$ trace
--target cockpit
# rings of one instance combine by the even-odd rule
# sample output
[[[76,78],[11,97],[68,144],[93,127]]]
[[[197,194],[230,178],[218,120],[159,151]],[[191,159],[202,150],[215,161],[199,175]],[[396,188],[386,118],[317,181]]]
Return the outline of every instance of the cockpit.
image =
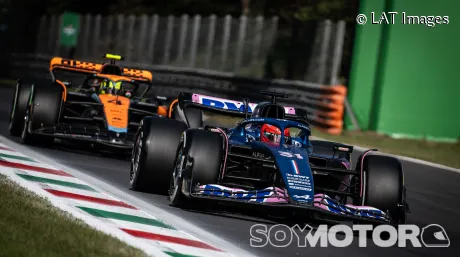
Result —
[[[83,86],[84,88],[88,89],[92,92],[99,94],[110,94],[124,96],[130,98],[135,95],[138,89],[139,85],[135,82],[125,79],[121,79],[116,76],[94,76],[88,78]]]
[[[287,122],[283,126],[279,126],[274,123],[266,123],[261,121],[252,122],[246,123],[243,127],[241,132],[241,136],[245,136],[248,142],[255,141],[263,142],[276,145],[292,145],[297,147],[312,148],[309,140],[311,133],[310,129],[302,124],[295,122]]]
[[[310,135],[310,131],[308,127],[302,128],[303,125],[290,121],[282,128],[273,124],[268,124],[260,122],[252,122],[244,126],[244,129],[249,140],[254,140],[274,144],[284,144],[291,145],[293,144],[300,147],[309,147],[309,143],[308,139]],[[283,106],[275,103],[267,102],[262,102],[255,107],[250,118],[258,119],[256,118],[268,118],[282,120],[286,119],[285,109]]]

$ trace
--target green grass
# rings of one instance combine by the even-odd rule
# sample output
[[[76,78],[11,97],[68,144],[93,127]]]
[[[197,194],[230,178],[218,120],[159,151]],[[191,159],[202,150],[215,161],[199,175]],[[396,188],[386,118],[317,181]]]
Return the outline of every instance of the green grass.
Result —
[[[45,257],[64,256],[69,257],[80,256],[84,257],[115,256],[124,256],[135,257],[148,256],[143,252],[130,246],[115,238],[93,229],[81,221],[74,218],[69,214],[54,207],[45,199],[31,193],[5,177],[4,175],[0,175],[0,231],[2,232],[0,236],[0,256],[15,256],[20,257],[24,256]]]
[[[456,168],[460,168],[460,143],[442,143],[419,140],[403,139],[396,139],[371,132],[345,132],[340,135],[331,135],[312,128],[312,136],[348,144],[356,145],[367,148],[377,148],[381,152],[415,158],[448,166]],[[218,125],[226,127],[230,127],[235,126],[240,119],[205,113],[205,121],[213,125]]]
[[[204,122],[208,124],[209,125],[219,126],[226,127],[232,127],[237,125],[238,121],[242,121],[242,118],[237,118],[220,115],[216,115],[216,114],[204,111]]]
[[[432,142],[423,140],[401,139],[397,139],[382,135],[377,134],[373,132],[344,132],[340,135],[335,136],[314,129],[311,135],[326,139],[369,148],[376,148],[382,152],[415,158],[431,162],[437,163],[456,168],[460,168],[460,143],[450,143]]]

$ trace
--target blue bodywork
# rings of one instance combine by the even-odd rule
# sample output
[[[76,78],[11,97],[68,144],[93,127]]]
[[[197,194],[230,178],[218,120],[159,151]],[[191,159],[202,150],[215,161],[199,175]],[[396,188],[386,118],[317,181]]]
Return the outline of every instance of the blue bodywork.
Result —
[[[288,193],[294,201],[301,202],[311,203],[314,197],[313,178],[309,163],[309,151],[311,147],[308,137],[310,136],[311,132],[310,128],[303,124],[294,121],[269,118],[251,118],[243,121],[235,128],[230,130],[229,135],[229,145],[244,145],[249,146],[255,151],[264,149],[268,149],[274,157],[279,170],[285,182]],[[257,141],[260,136],[260,130],[256,125],[267,124],[277,126],[282,132],[286,128],[296,128],[303,131],[303,137],[296,137],[292,138],[292,143],[288,144],[270,144]],[[285,142],[283,133],[280,142]],[[247,125],[255,127],[251,129],[245,128]]]
[[[331,159],[338,157],[316,155],[312,153],[312,146],[309,140],[311,132],[309,126],[295,121],[270,118],[250,118],[242,121],[234,128],[228,129],[227,133],[229,145],[250,148],[252,152],[267,152],[267,149],[271,153],[285,185],[284,189],[272,187],[260,190],[253,190],[251,191],[226,187],[221,185],[201,185],[199,191],[201,196],[218,196],[230,199],[240,200],[258,203],[271,204],[291,204],[303,206],[340,215],[348,215],[351,217],[358,217],[376,220],[387,221],[388,215],[384,212],[376,208],[365,206],[355,206],[347,204],[343,204],[336,200],[324,194],[316,194],[315,192],[313,172],[310,163],[309,158],[314,156]],[[266,143],[258,141],[260,137],[260,125],[267,124],[277,126],[282,132],[287,128],[295,128],[302,132],[293,137],[291,135],[291,140],[285,143],[284,137],[284,133],[281,133],[281,139],[279,144]],[[348,170],[350,163],[344,159],[337,162],[343,162],[343,168]]]

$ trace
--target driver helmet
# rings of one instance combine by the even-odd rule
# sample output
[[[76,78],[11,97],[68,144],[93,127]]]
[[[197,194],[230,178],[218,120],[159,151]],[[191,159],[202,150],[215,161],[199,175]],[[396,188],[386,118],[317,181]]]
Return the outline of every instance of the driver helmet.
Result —
[[[260,139],[261,142],[276,143],[280,143],[281,137],[281,131],[278,127],[268,124],[263,124],[261,128]],[[290,131],[287,127],[284,131],[284,138],[285,142],[283,143],[287,143],[290,138]]]
[[[104,93],[116,95],[121,91],[121,82],[115,82],[108,80],[104,79],[100,85],[100,94],[106,94]]]

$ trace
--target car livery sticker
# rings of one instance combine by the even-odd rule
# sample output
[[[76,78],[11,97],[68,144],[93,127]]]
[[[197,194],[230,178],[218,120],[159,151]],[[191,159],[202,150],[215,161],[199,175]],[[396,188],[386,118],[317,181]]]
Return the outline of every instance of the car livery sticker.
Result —
[[[292,165],[293,167],[293,171],[294,169],[295,174],[300,174],[299,169],[295,160],[291,160]]]
[[[197,94],[193,94],[192,97],[192,102],[201,104],[203,105],[212,107],[217,108],[230,110],[244,112],[244,103],[239,101],[232,100]],[[287,114],[294,115],[296,114],[295,109],[294,107],[284,107]],[[258,104],[256,103],[249,103],[249,108],[248,112],[251,113],[255,108]]]

